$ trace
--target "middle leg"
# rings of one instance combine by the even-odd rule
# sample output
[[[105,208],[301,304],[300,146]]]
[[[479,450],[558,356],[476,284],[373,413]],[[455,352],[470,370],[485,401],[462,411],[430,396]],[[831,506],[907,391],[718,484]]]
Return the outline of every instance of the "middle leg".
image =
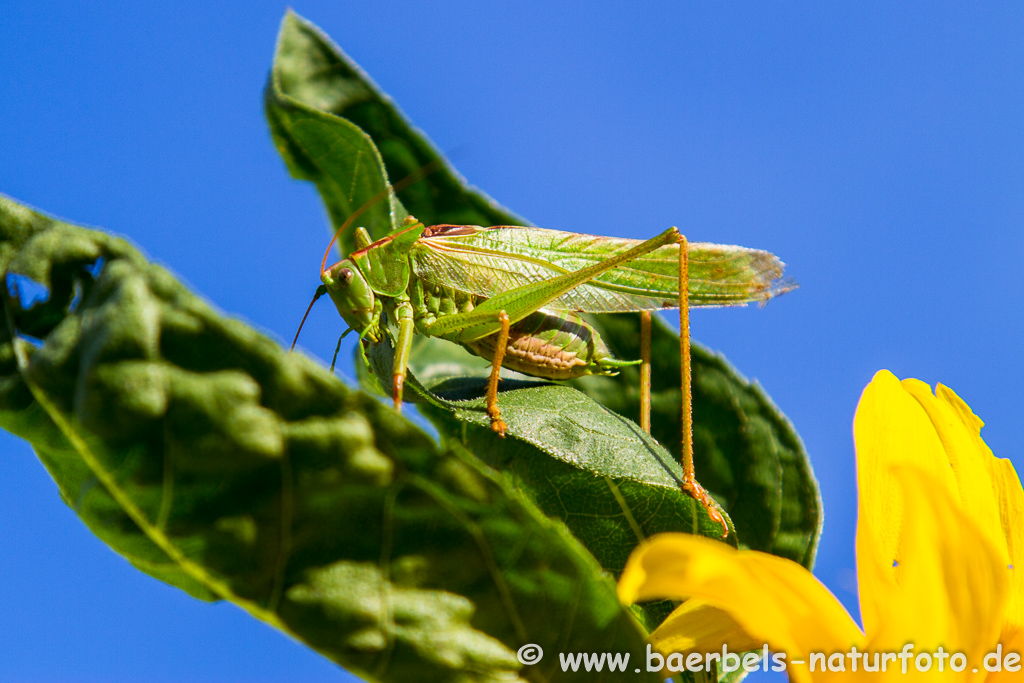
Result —
[[[505,311],[501,310],[498,315],[498,319],[501,325],[492,362],[492,367],[489,379],[486,401],[487,411],[491,419],[491,429],[499,435],[504,438],[507,427],[501,417],[501,412],[497,402],[497,392],[501,366],[505,355],[508,343],[510,330],[510,320]]]

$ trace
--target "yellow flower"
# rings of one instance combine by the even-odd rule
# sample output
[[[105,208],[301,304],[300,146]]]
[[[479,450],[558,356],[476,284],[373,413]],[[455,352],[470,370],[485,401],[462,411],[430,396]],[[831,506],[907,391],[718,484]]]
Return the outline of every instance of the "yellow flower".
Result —
[[[761,649],[765,643],[774,653],[784,653],[790,680],[806,683],[830,680],[936,678],[991,683],[1024,679],[1024,662],[1011,653],[1024,654],[1024,490],[1010,461],[995,457],[979,435],[983,423],[953,391],[939,384],[935,393],[917,379],[899,380],[887,371],[880,371],[864,391],[853,422],[858,464],[859,512],[857,534],[857,559],[863,633],[832,594],[800,564],[755,551],[736,550],[714,541],[683,534],[658,535],[634,551],[619,582],[619,596],[624,603],[665,598],[687,600],[650,636],[654,648],[662,653],[702,653]],[[884,672],[864,672],[865,663],[874,668],[877,654],[886,666]],[[898,657],[910,643],[909,656]],[[677,655],[669,664],[685,661]],[[949,656],[961,652],[964,660]]]

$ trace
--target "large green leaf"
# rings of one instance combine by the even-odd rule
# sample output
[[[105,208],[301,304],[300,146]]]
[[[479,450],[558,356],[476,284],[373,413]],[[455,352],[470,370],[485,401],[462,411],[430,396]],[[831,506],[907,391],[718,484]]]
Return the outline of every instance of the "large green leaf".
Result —
[[[812,566],[821,519],[817,488],[804,448],[788,421],[758,386],[749,383],[721,358],[694,345],[695,445],[698,476],[732,514],[742,544],[779,554]],[[294,96],[359,126],[372,138],[392,179],[438,158],[437,152],[351,60],[309,23],[289,13],[282,26],[280,43],[294,46],[286,68]],[[426,222],[475,224],[524,223],[494,206],[487,197],[458,180],[447,167],[401,194],[404,205]],[[678,339],[661,324],[655,326],[654,436],[678,459],[680,441]],[[457,383],[470,376],[486,376],[486,365],[454,344],[416,337],[411,368],[425,385],[437,389],[445,379]],[[629,368],[616,378],[586,378],[573,385],[621,415],[636,419],[639,401],[637,372]],[[621,358],[639,358],[637,316],[595,316],[595,323],[602,329],[613,351]],[[591,474],[618,476],[615,471],[590,468],[558,454],[579,427],[570,427],[567,440],[558,431],[558,419],[531,431],[540,450]],[[565,520],[587,516],[592,500],[588,495],[577,498],[562,494],[557,504],[544,510]],[[528,389],[537,393],[536,403],[523,392],[502,400],[540,406],[552,401],[555,389]],[[459,419],[482,420],[479,401],[452,412]],[[597,546],[591,547],[606,568],[616,570],[619,554],[608,556]],[[634,532],[620,515],[619,537],[625,538]],[[479,452],[503,454],[505,447],[498,443]],[[469,216],[466,206],[491,208]],[[426,408],[441,429],[447,424]],[[557,398],[577,405],[569,393]],[[461,424],[452,434],[462,435]],[[584,539],[589,534],[573,529]],[[285,68],[277,63],[275,73]]]
[[[431,339],[426,348],[419,348],[412,359],[413,369],[405,384],[421,410],[440,431],[445,443],[460,443],[503,472],[549,516],[561,520],[607,570],[617,577],[637,543],[659,532],[682,531],[720,539],[723,531],[702,506],[681,490],[682,467],[664,448],[632,422],[602,406],[582,392],[566,386],[511,379],[503,380],[499,401],[508,434],[503,438],[493,433],[485,407],[486,378],[479,373],[487,367],[468,361],[454,377],[447,374],[459,367],[461,347]],[[392,360],[389,340],[370,347],[375,376],[389,376]],[[666,604],[655,604],[639,611],[647,627],[654,628],[666,615]],[[731,526],[726,541],[736,546],[735,529]],[[422,384],[415,373],[420,368],[430,384]],[[376,386],[364,372],[359,378],[371,388]],[[430,350],[439,343],[448,348]]]
[[[285,351],[241,322],[220,315],[121,239],[52,220],[0,196],[0,268],[4,292],[0,337],[0,425],[31,442],[67,502],[93,531],[138,568],[203,600],[226,599],[371,681],[622,680],[619,673],[561,673],[556,652],[629,652],[636,663],[644,654],[643,632],[616,599],[612,582],[579,543],[494,472],[454,441],[441,451],[427,435],[370,396],[346,388],[317,364]],[[541,664],[524,668],[514,655],[521,644],[540,643],[549,654]],[[22,285],[44,286],[49,297],[30,306]]]
[[[380,203],[357,220],[377,239],[391,231],[406,216],[403,206],[428,225],[444,222],[460,224],[524,224],[521,220],[478,191],[470,190],[434,146],[408,121],[361,69],[313,25],[289,11],[282,22],[271,76],[266,91],[266,111],[273,137],[293,176],[315,182],[337,229],[352,212],[386,187],[387,178],[395,182],[433,163],[439,168],[400,193],[402,202]],[[353,247],[350,233],[343,242],[344,253],[349,253]]]
[[[293,76],[296,64],[328,74],[332,65],[317,62],[304,48],[304,43],[282,32],[264,99],[265,110],[275,144],[294,178],[313,181],[320,191],[335,229],[340,228],[348,217],[380,195],[382,199],[366,206],[358,221],[375,239],[387,234],[408,214],[390,188],[382,159],[371,139],[357,126],[318,107],[317,90]],[[340,239],[345,254],[354,250],[352,234],[350,229]],[[292,92],[307,99],[298,99]]]
[[[744,378],[721,356],[693,343],[691,350],[693,381],[694,462],[700,480],[724,506],[735,523],[740,542],[747,547],[779,555],[812,567],[822,524],[820,495],[805,448],[792,426],[759,385]],[[680,364],[678,334],[655,315],[652,327],[652,435],[678,458],[681,450]],[[626,367],[617,377],[586,377],[571,384],[622,416],[639,419],[639,373],[636,367]],[[592,319],[613,353],[620,358],[639,358],[639,315],[605,315]]]
[[[693,381],[694,454],[697,476],[730,515],[741,545],[776,554],[813,567],[822,520],[820,495],[804,445],[792,426],[759,385],[746,379],[721,356],[695,343],[691,345]],[[652,327],[652,434],[658,443],[667,445],[673,463],[679,459],[681,426],[678,334],[655,316]],[[474,377],[479,383],[489,372],[489,365],[457,345],[431,338],[415,348],[409,365],[426,387],[450,387],[461,378]],[[616,377],[587,377],[569,383],[601,405],[630,420],[639,419],[639,371],[627,366]],[[622,359],[639,357],[639,316],[631,315],[589,316],[613,352]],[[596,555],[605,567],[613,570],[619,565],[606,563],[599,550]],[[427,409],[427,413],[442,428],[449,428]],[[464,407],[463,413],[479,410],[482,404]],[[559,515],[541,505],[547,514]],[[523,378],[510,372],[509,377]]]
[[[628,423],[565,388],[524,384],[500,396],[510,431],[509,439],[498,439],[486,426],[479,379],[487,374],[486,365],[454,344],[416,337],[411,367],[424,386],[411,381],[406,395],[414,400],[417,387],[426,401],[420,405],[447,442],[465,444],[499,468],[548,515],[562,520],[606,568],[616,575],[635,540],[661,530],[717,531],[705,518],[692,516],[692,503],[668,482],[678,480],[679,422],[678,341],[661,325],[655,327],[655,437],[670,448],[672,457]],[[818,490],[803,447],[788,421],[757,386],[749,383],[721,358],[694,345],[695,442],[698,476],[738,522],[730,541],[776,553],[812,566],[821,520]],[[294,99],[353,123],[366,132],[378,150],[387,175],[396,180],[441,157],[433,146],[347,56],[309,23],[289,13],[282,26],[280,44],[290,46],[290,60],[275,62],[275,76]],[[404,206],[427,223],[478,224],[526,224],[462,181],[446,163],[441,170],[400,193]],[[587,378],[575,386],[611,410],[635,419],[639,400],[636,371],[626,371],[618,378]],[[595,320],[620,358],[638,358],[636,316],[625,321],[619,316],[598,316]],[[639,614],[651,626],[666,610],[662,604],[645,607]],[[387,351],[373,354],[379,374],[389,374]],[[328,205],[327,182],[317,182]],[[377,381],[363,372],[361,379],[369,387]]]

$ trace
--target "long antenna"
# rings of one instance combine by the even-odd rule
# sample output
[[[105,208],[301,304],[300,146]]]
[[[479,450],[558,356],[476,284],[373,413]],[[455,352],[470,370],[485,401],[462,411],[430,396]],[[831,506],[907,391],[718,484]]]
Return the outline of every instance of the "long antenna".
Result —
[[[335,232],[324,254],[321,265],[321,273],[324,273],[329,253],[335,242],[353,223],[360,215],[387,196],[391,191],[396,193],[417,182],[442,167],[443,163],[442,158],[438,157],[405,177],[396,183],[387,187],[379,192],[352,213]]]
[[[322,284],[317,287],[314,297],[307,308],[298,328],[290,348],[290,352],[293,351],[305,322],[315,302],[327,292],[326,286]]]

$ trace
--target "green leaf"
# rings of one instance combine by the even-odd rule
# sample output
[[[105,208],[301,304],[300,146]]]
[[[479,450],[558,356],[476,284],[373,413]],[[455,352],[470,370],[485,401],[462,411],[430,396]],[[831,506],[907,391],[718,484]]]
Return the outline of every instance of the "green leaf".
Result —
[[[756,384],[750,384],[721,358],[694,344],[695,446],[698,478],[731,513],[743,545],[776,553],[812,567],[821,521],[821,509],[817,487],[803,446],[788,421]],[[585,520],[595,497],[588,489],[594,472],[571,465],[574,473],[591,472],[574,483],[580,493],[551,495],[543,480],[561,481],[559,468],[567,466],[565,439],[559,432],[529,426],[529,407],[525,407],[524,439],[516,437],[517,449],[528,449],[530,457],[509,453],[511,440],[502,443],[482,427],[478,384],[463,382],[468,377],[486,377],[488,366],[453,343],[415,337],[411,368],[427,387],[468,392],[477,398],[476,403],[435,402],[424,409],[444,435],[472,444],[492,462],[510,467],[510,477],[549,514],[565,521],[609,570],[616,571],[629,534],[636,535],[626,519],[619,515],[613,536],[621,540],[617,550],[586,526],[612,525],[615,508],[610,518]],[[306,21],[289,13],[282,27],[281,42],[298,45],[288,66],[289,93],[297,99],[356,124],[372,138],[391,179],[401,178],[439,157],[437,151],[350,59]],[[485,195],[468,186],[447,166],[400,193],[404,205],[425,223],[480,224],[526,224],[522,220],[496,207]],[[654,436],[678,459],[680,435],[678,339],[662,325],[655,326]],[[619,414],[636,420],[639,401],[637,371],[628,368],[617,378],[584,378],[573,385]],[[626,359],[639,358],[637,316],[595,316],[616,356]],[[554,410],[545,424],[563,425],[558,401],[575,402],[579,397],[549,388],[536,389],[538,405],[551,404]],[[531,476],[512,462],[540,462],[537,452],[555,456],[548,474]],[[517,405],[515,391],[501,395],[514,413]],[[364,386],[376,387],[376,378],[363,376]],[[608,503],[609,486],[604,485],[604,504]],[[586,431],[576,424],[568,433]],[[531,406],[532,398],[523,400],[522,406]],[[602,476],[599,466],[588,464]]]
[[[820,503],[816,484],[803,446],[788,421],[757,385],[751,385],[721,358],[694,344],[695,444],[698,477],[732,513],[741,541],[747,546],[779,554],[812,566],[821,522]],[[344,54],[308,22],[290,13],[283,22],[281,43],[303,44],[303,51],[294,50],[288,72],[294,96],[358,125],[373,139],[392,178],[399,178],[440,157],[424,135],[410,124],[385,94]],[[466,206],[495,207],[489,198],[462,183],[447,165],[400,195],[412,213],[428,223],[479,224],[526,224],[503,210],[468,216]],[[678,339],[662,325],[655,325],[654,435],[678,460],[680,447]],[[436,387],[440,380],[487,376],[487,365],[455,344],[416,337],[411,368],[426,386]],[[573,384],[619,414],[638,419],[639,383],[636,369],[627,369],[617,378],[591,377]],[[616,356],[626,359],[639,358],[637,316],[594,316]],[[458,415],[479,417],[478,406],[467,406]],[[550,444],[539,449],[556,455],[562,446]],[[568,506],[586,505],[587,497],[568,502]],[[608,558],[607,569],[619,566]],[[555,514],[566,520],[570,513]],[[538,435],[543,442],[549,432]]]
[[[786,557],[812,569],[822,522],[820,495],[806,451],[791,424],[756,382],[749,382],[722,357],[693,342],[692,353],[695,468],[700,481],[723,506],[733,521],[741,545]],[[678,334],[656,316],[652,326],[652,434],[659,444],[667,444],[673,463],[679,460],[681,425]],[[414,349],[409,366],[427,387],[438,387],[461,377],[485,378],[490,365],[456,345],[432,338]],[[627,366],[615,377],[586,377],[569,383],[608,409],[633,421],[639,418],[639,371]],[[633,315],[588,316],[617,358],[639,358],[639,316]],[[526,379],[523,375],[502,372],[504,376]]]
[[[563,521],[605,569],[618,578],[636,544],[656,533],[678,531],[720,538],[723,530],[696,501],[679,488],[684,474],[679,462],[633,422],[607,409],[583,393],[566,386],[513,379],[502,380],[499,403],[508,430],[505,439],[493,433],[485,407],[487,365],[453,344],[432,339],[414,352],[405,387],[443,437],[443,442],[464,445],[491,466],[499,469],[547,515]],[[371,390],[380,391],[373,377],[390,376],[393,359],[390,339],[370,347],[369,355],[375,373],[359,375]],[[673,606],[668,602],[644,606],[638,613],[648,628],[653,630]],[[725,540],[736,546],[734,528]],[[419,373],[430,378],[428,386],[419,381]]]
[[[786,557],[812,569],[822,522],[820,493],[804,446],[791,424],[756,382],[751,382],[738,373],[720,354],[715,354],[697,344],[692,344],[694,459],[698,479],[723,504],[735,524],[741,545]],[[679,335],[655,315],[652,328],[652,435],[678,458],[681,450]],[[639,370],[628,366],[617,377],[586,377],[571,383],[609,409],[635,420],[639,416]],[[592,318],[612,352],[619,358],[639,358],[639,315],[605,315]]]
[[[499,439],[486,427],[480,382],[465,383],[465,364],[456,361],[445,376],[447,354],[468,355],[459,347],[444,341],[416,338],[414,358],[431,357],[430,374],[422,376],[437,390],[439,378],[450,379],[445,397],[467,392],[476,400],[457,402],[434,397],[455,421],[450,425],[476,453],[488,453],[488,462],[511,473],[513,480],[550,515],[563,520],[597,557],[603,567],[617,575],[638,540],[658,531],[702,529],[707,535],[721,536],[721,530],[702,509],[695,518],[696,503],[678,489],[682,468],[667,457],[665,450],[631,424],[566,387],[545,386],[522,393],[503,392],[503,409],[516,443]],[[334,118],[339,128],[356,124],[372,138],[392,180],[443,158],[357,66],[313,26],[290,12],[283,21],[272,81],[287,96]],[[469,224],[524,223],[472,188],[468,188],[447,164],[401,194],[404,203],[421,221]],[[363,378],[369,390],[381,391],[375,378]],[[331,204],[326,182],[318,181],[322,196]],[[439,425],[443,419],[440,412],[428,414]],[[476,364],[486,375],[486,365]],[[345,183],[341,175],[334,185]],[[581,459],[575,452],[592,456]]]
[[[522,220],[474,188],[470,188],[420,130],[416,129],[369,77],[316,27],[289,10],[282,23],[271,78],[267,88],[267,114],[275,141],[295,177],[315,181],[337,228],[357,205],[384,189],[378,178],[398,181],[433,163],[438,169],[398,193],[405,207],[427,225],[446,223],[469,225],[526,225]],[[387,211],[382,207],[373,220],[361,221],[375,239],[383,236],[400,222],[405,215],[397,209],[390,226],[380,219]],[[294,133],[292,121],[301,121],[314,118],[321,127],[315,136],[303,130]],[[373,178],[358,186],[351,183],[353,177],[363,178],[360,171]],[[351,252],[352,242],[347,241],[344,254]]]
[[[30,441],[67,502],[97,535],[141,570],[205,600],[226,599],[371,681],[621,680],[621,674],[561,673],[557,652],[629,652],[634,663],[644,657],[643,631],[617,601],[612,582],[576,540],[465,449],[454,443],[442,450],[424,433],[370,396],[347,388],[309,359],[288,353],[241,322],[222,316],[121,239],[55,221],[0,196],[0,262],[3,312],[0,321],[0,426]],[[539,643],[549,655],[541,664],[524,668],[514,655],[521,644]],[[21,288],[30,280],[47,288],[48,298],[29,306]]]
[[[408,215],[390,188],[382,159],[372,140],[357,126],[330,113],[326,108],[328,101],[318,82],[335,67],[327,56],[309,49],[310,35],[283,29],[279,37],[273,68],[265,92],[265,111],[275,144],[294,178],[313,181],[320,191],[335,230],[339,229],[348,217],[365,206],[357,222],[366,228],[375,239],[387,234]],[[350,229],[340,239],[345,254],[355,250]],[[285,28],[297,21],[290,12],[285,19]],[[315,70],[320,76],[303,78],[306,69]]]

